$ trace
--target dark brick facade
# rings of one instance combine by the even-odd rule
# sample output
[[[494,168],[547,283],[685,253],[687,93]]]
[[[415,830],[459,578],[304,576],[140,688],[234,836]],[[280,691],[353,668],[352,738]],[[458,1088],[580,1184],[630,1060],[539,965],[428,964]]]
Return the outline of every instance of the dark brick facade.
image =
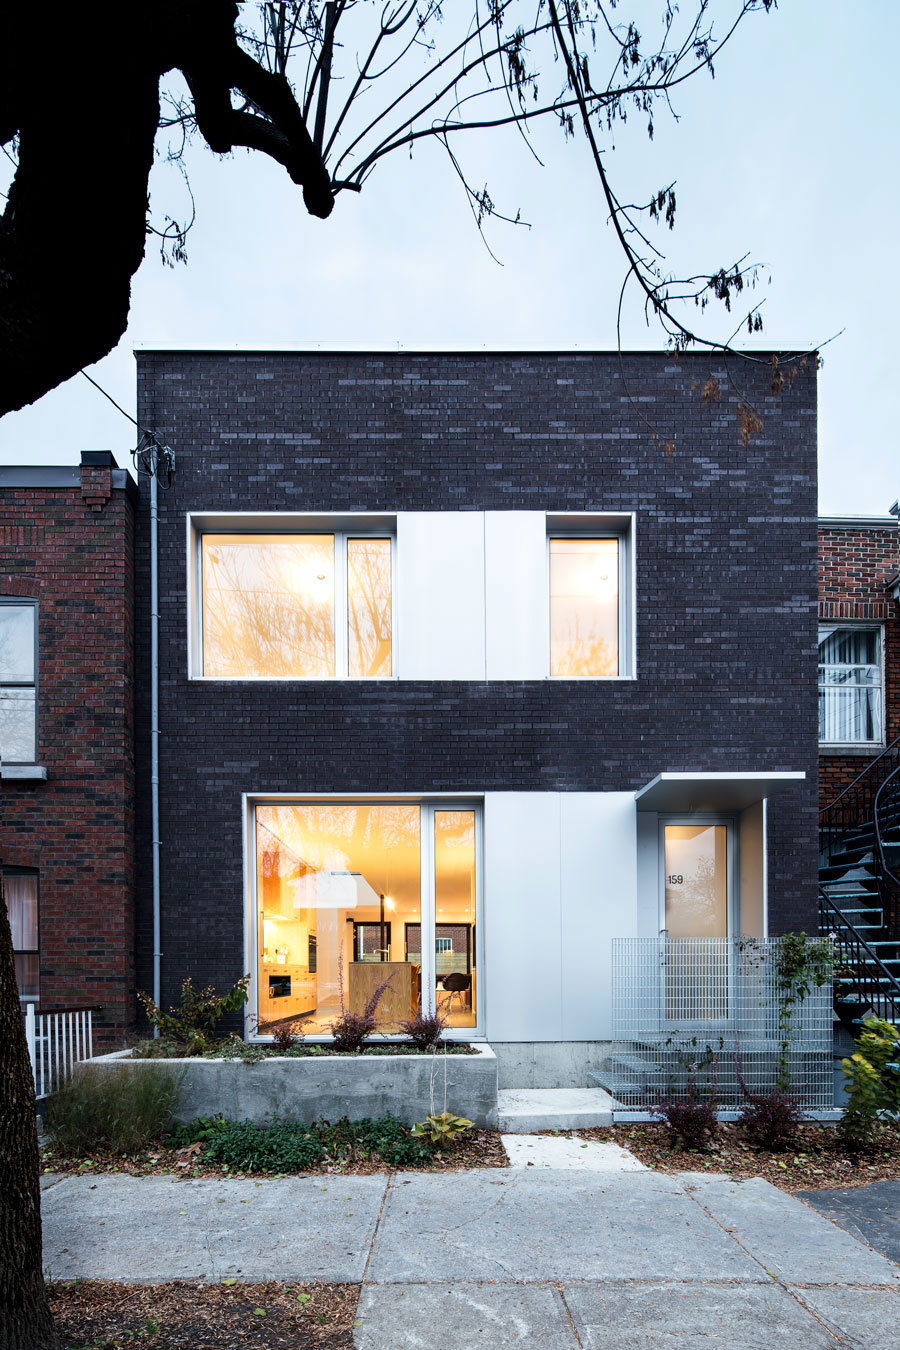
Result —
[[[172,490],[160,493],[161,793],[164,997],[170,997],[185,973],[220,984],[241,974],[243,943],[241,795],[245,791],[604,790],[639,788],[661,770],[805,770],[808,780],[770,803],[769,891],[771,931],[814,927],[816,887],[816,411],[814,370],[806,368],[786,391],[773,397],[767,364],[741,366],[734,390],[720,360],[655,354],[258,354],[142,352],[138,356],[139,416],[176,450],[176,472]],[[590,682],[204,683],[187,681],[185,511],[522,509],[636,511],[637,679],[632,682]],[[139,984],[150,983],[147,487],[143,482],[137,571],[139,699],[138,736]],[[763,418],[763,431],[742,443],[739,412],[744,398]],[[706,403],[700,393],[710,373],[721,381],[721,399]]]
[[[900,562],[900,531],[896,523],[864,524],[847,521],[821,522],[819,529],[819,616],[821,621],[868,621],[882,626],[884,642],[884,728],[886,745],[900,735],[900,604],[892,595],[891,583],[896,584]],[[819,762],[820,806],[825,807],[864,769],[866,764],[879,750],[861,746],[858,753],[836,754],[821,750]]]
[[[38,600],[38,764],[47,770],[46,781],[23,782],[4,777],[0,799],[0,859],[4,865],[39,870],[39,895],[41,1008],[95,1005],[95,1046],[116,1048],[134,1017],[134,648],[133,572],[136,493],[130,480],[103,453],[85,457],[100,462],[71,469],[0,469],[0,595]]]

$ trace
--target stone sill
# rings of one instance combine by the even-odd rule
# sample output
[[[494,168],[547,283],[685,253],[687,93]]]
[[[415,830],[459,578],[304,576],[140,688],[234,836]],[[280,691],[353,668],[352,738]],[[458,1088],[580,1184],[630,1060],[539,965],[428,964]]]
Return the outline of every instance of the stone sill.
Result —
[[[33,764],[5,764],[0,767],[0,777],[4,780],[29,781],[46,781],[48,777],[48,769],[44,766]]]

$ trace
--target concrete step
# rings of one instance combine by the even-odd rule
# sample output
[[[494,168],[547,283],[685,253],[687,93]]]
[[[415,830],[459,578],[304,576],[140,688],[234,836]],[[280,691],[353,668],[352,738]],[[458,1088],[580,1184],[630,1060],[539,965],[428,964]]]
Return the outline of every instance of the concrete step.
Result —
[[[603,1088],[587,1089],[502,1089],[498,1091],[498,1118],[500,1131],[509,1134],[521,1134],[536,1133],[543,1130],[570,1130],[612,1125],[613,1100]]]

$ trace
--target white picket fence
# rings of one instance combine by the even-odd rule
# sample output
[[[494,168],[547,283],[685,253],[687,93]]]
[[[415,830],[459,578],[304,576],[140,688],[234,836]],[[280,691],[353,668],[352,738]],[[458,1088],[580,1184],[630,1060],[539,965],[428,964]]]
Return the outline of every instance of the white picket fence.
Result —
[[[33,1071],[36,1097],[40,1099],[47,1097],[71,1072],[76,1063],[92,1057],[92,1008],[82,1007],[37,1013],[34,1004],[30,1003],[25,1006],[25,1024],[27,1043]]]

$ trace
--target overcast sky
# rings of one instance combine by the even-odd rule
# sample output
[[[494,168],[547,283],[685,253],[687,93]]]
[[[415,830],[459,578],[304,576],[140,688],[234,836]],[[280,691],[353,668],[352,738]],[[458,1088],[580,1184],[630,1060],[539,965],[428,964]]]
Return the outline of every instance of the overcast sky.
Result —
[[[488,236],[499,266],[479,238],[458,182],[439,148],[383,163],[360,195],[341,193],[330,221],[307,217],[299,194],[276,164],[244,152],[222,160],[197,147],[188,160],[198,219],[188,239],[189,264],[164,269],[152,242],[134,283],[130,326],[118,349],[90,372],[129,411],[134,412],[134,348],[139,345],[196,347],[290,346],[610,349],[616,345],[615,308],[624,270],[584,148],[547,127],[536,141],[547,166],[539,169],[511,134],[485,134],[467,144],[466,159],[474,183],[487,182],[495,203],[530,222],[531,229],[494,224]],[[711,269],[747,253],[768,266],[762,347],[804,349],[844,331],[824,349],[819,381],[820,511],[882,515],[900,494],[900,461],[895,432],[895,243],[900,206],[896,151],[900,89],[893,67],[900,40],[898,0],[783,0],[780,10],[750,17],[712,80],[702,76],[682,90],[679,124],[658,115],[653,145],[632,121],[618,139],[609,170],[623,200],[642,200],[675,178],[678,201],[677,231],[661,240],[673,269]],[[0,463],[74,463],[82,449],[110,448],[124,465],[134,443],[133,428],[80,375],[30,407],[0,420]],[[151,180],[152,202],[160,212],[182,209],[181,189],[172,170],[160,165]],[[626,348],[659,348],[662,336],[629,311],[622,335]]]

